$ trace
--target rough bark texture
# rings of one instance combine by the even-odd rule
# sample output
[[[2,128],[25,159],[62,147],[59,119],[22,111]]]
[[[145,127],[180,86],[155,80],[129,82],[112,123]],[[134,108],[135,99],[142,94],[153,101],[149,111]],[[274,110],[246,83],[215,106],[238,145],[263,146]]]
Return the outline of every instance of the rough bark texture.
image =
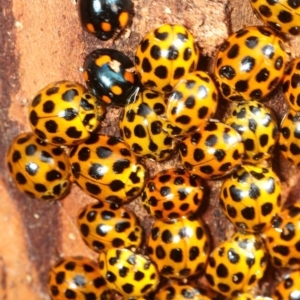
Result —
[[[78,18],[76,0],[0,0],[0,150],[0,196],[0,299],[10,300],[19,299],[49,299],[47,291],[47,273],[51,265],[62,257],[72,255],[84,255],[95,259],[95,254],[84,245],[77,230],[75,221],[78,209],[87,203],[94,201],[74,185],[70,194],[61,202],[49,203],[30,199],[18,191],[11,180],[6,166],[5,155],[12,140],[17,134],[29,130],[27,119],[28,104],[37,92],[50,82],[66,79],[84,83],[80,69],[85,55],[96,48],[109,47],[119,49],[133,59],[136,47],[146,32],[163,23],[177,23],[187,26],[197,39],[203,53],[202,68],[210,67],[217,48],[230,33],[248,25],[261,24],[253,14],[248,1],[234,0],[167,0],[161,1],[135,0],[135,18],[131,28],[115,41],[102,42],[82,31]],[[207,182],[206,203],[201,214],[209,227],[216,245],[232,234],[233,228],[224,216],[218,205],[218,197],[221,181]],[[283,199],[291,203],[297,200],[300,190],[299,184],[300,176],[299,172],[277,156],[274,166],[283,183]],[[101,132],[118,136],[117,122],[120,110],[113,108],[108,111],[106,120],[102,123]],[[282,93],[278,90],[269,97],[266,103],[275,109],[279,121],[287,109]],[[140,205],[139,199],[128,205],[139,217],[148,233],[152,222]],[[149,162],[148,166],[152,174],[161,169],[173,166],[177,163],[176,156],[161,165]],[[299,38],[290,38],[288,42],[291,58],[299,56]],[[223,101],[220,105],[219,117],[225,116],[229,104]],[[269,284],[265,284],[261,289],[266,290]]]

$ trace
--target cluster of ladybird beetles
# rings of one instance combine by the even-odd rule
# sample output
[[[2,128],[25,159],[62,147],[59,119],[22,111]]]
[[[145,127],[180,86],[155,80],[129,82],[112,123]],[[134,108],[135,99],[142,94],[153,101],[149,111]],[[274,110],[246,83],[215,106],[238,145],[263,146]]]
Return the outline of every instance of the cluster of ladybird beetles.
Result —
[[[192,34],[184,26],[165,24],[148,33],[137,47],[134,63],[121,52],[111,49],[98,49],[87,55],[83,67],[83,74],[88,90],[74,82],[64,81],[50,84],[37,93],[29,108],[29,120],[33,132],[20,134],[13,142],[7,156],[8,167],[13,180],[21,191],[34,198],[49,200],[61,199],[67,194],[74,180],[84,192],[100,201],[83,208],[78,214],[78,227],[85,243],[100,255],[98,264],[86,258],[73,257],[64,259],[50,270],[49,290],[53,300],[74,299],[98,300],[110,299],[115,292],[127,299],[192,299],[196,300],[223,299],[300,299],[300,202],[288,208],[282,209],[280,182],[270,165],[275,145],[279,139],[280,152],[294,167],[300,165],[300,59],[294,60],[288,68],[283,39],[278,31],[293,35],[300,34],[300,1],[280,0],[251,0],[254,11],[269,25],[243,28],[229,37],[220,47],[216,56],[213,75],[197,70],[199,51]],[[130,24],[133,16],[133,3],[129,0],[80,0],[78,4],[80,20],[85,29],[103,41],[114,37]],[[224,177],[220,195],[220,204],[225,214],[237,229],[237,233],[212,250],[208,230],[196,213],[203,199],[203,181]],[[122,205],[140,195],[145,210],[155,219],[146,247],[148,256],[139,254],[143,233],[134,214]],[[254,295],[254,287],[264,275],[268,262],[277,268],[288,268],[292,271],[276,287],[270,298]],[[108,105],[123,106],[123,112],[119,122],[122,139],[96,133]],[[281,83],[286,100],[290,107],[278,130],[275,113],[260,101]],[[152,178],[147,178],[147,171],[141,162],[145,159],[160,161],[167,159],[178,148],[181,167],[160,171]],[[238,103],[225,123],[213,119],[220,96],[225,99]],[[204,289],[195,284],[195,278],[204,273],[208,287]],[[158,285],[162,278],[172,279],[166,286]]]

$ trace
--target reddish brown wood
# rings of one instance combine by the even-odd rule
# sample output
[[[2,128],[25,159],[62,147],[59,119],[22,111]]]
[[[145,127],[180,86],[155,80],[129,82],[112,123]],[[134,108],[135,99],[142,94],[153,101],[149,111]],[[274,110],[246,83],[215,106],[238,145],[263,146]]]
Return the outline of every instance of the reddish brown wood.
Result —
[[[161,1],[135,0],[135,17],[132,27],[118,39],[114,41],[102,42],[82,31],[78,18],[75,0],[50,0],[46,1],[24,0],[0,0],[0,138],[1,167],[0,178],[0,299],[10,300],[17,299],[49,299],[46,287],[47,273],[51,265],[61,257],[69,255],[85,255],[93,258],[97,256],[83,244],[76,229],[75,220],[78,209],[89,202],[95,201],[74,186],[71,193],[62,202],[48,203],[30,199],[18,191],[12,183],[6,166],[5,155],[12,140],[18,133],[29,130],[27,119],[28,104],[38,91],[52,81],[67,79],[83,83],[80,67],[86,54],[96,48],[111,47],[123,51],[132,58],[139,42],[147,31],[165,22],[179,23],[189,27],[197,39],[203,53],[202,67],[211,66],[217,48],[229,33],[248,25],[260,24],[259,20],[254,16],[247,1],[233,0],[169,0]],[[233,228],[224,216],[218,205],[218,196],[221,180],[207,183],[206,202],[201,213],[210,229],[215,245],[231,235]],[[283,188],[283,198],[291,202],[296,201],[299,194],[299,172],[278,157],[274,165],[282,180]],[[109,134],[118,135],[117,121],[120,110],[110,108],[106,119],[102,124],[101,132]],[[280,120],[287,108],[279,90],[268,98],[267,103],[275,109]],[[128,206],[137,214],[148,232],[152,221],[141,207],[138,199]],[[174,158],[160,165],[149,162],[148,166],[152,174],[161,169],[176,165],[178,159]],[[292,57],[299,56],[299,38],[294,38],[287,42]],[[220,118],[228,112],[228,102],[221,102],[219,114]]]

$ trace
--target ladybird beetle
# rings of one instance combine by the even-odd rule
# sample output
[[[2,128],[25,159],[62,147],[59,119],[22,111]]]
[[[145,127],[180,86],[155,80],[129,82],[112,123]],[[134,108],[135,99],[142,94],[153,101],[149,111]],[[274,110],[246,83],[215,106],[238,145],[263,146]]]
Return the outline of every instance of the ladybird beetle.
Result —
[[[164,170],[159,172],[147,182],[146,186],[142,193],[142,202],[144,207],[149,214],[155,218],[165,221],[172,221],[189,215],[196,212],[202,201],[203,197],[203,188],[201,180],[199,176],[190,174],[189,172],[181,168],[171,168],[173,169]]]
[[[90,138],[83,143],[75,147],[70,151],[69,158],[71,166],[71,170],[75,181],[87,194],[99,200],[117,203],[122,203],[133,199],[142,191],[146,175],[146,171],[143,165],[139,164],[134,156],[130,151],[123,141],[117,138],[104,135],[100,135],[92,134]]]
[[[170,278],[185,278],[202,272],[205,268],[209,252],[209,237],[201,220],[197,219],[193,216],[191,217],[179,220],[174,220],[173,223],[167,223],[160,220],[156,220],[151,231],[147,246],[147,253],[156,265],[161,275]]]
[[[281,123],[279,137],[279,148],[281,153],[291,164],[295,166],[300,167],[300,115],[296,112],[289,110],[284,117]]]
[[[293,35],[300,35],[300,5],[299,1],[291,0],[278,0],[274,1],[266,0],[250,0],[251,5],[254,12],[264,23],[270,26],[276,30]]]
[[[155,290],[155,289],[159,282],[159,275],[155,266],[148,257],[137,254],[127,249],[116,249],[112,248],[105,252],[100,252],[99,263],[100,271],[107,283],[107,285],[110,289],[115,290],[128,299],[128,298],[141,297]]]
[[[282,87],[285,98],[290,107],[293,111],[299,112],[300,110],[300,58],[293,60],[291,64],[288,69],[287,69],[283,78],[283,82]]]
[[[283,40],[277,36],[274,30],[269,27],[263,26],[253,26],[244,28],[230,36],[221,46],[217,54],[215,61],[214,73],[216,78],[217,83],[224,98],[228,100],[235,101],[261,100],[275,88],[281,80],[284,74],[285,65],[287,60],[287,54],[285,53]]]
[[[242,102],[237,105],[231,114],[227,119],[225,123],[234,128],[241,135],[245,148],[245,152],[243,162],[256,164],[273,157],[274,149],[278,136],[278,130],[276,118],[274,112],[266,106],[256,101],[252,101],[250,102]]]
[[[183,140],[179,145],[179,151],[183,165],[187,170],[194,174],[196,174],[205,179],[214,179],[228,174],[234,171],[237,166],[241,164],[244,153],[244,146],[241,137],[238,132],[231,127],[220,122],[207,122],[205,126],[201,127],[194,133],[183,139]]]
[[[166,115],[167,120],[173,125],[181,129],[183,133],[190,133],[198,129],[204,122],[209,120],[213,116],[216,111],[218,100],[218,91],[211,77],[206,73],[202,71],[198,71],[187,74],[181,78],[174,88],[169,97],[168,100]]]
[[[204,289],[196,287],[193,287],[192,285],[175,282],[173,282],[169,284],[159,289],[159,290],[155,295],[155,299],[158,300],[167,300],[172,299],[177,300],[175,299],[182,300],[209,300],[213,299],[211,298],[207,295],[207,291]]]
[[[272,227],[265,231],[264,234],[266,245],[272,262],[274,266],[279,268],[286,267],[295,270],[300,268],[300,203],[295,203],[295,204],[285,209],[274,219],[272,223]]]
[[[79,0],[78,3],[79,18],[84,29],[88,32],[94,35],[98,38],[105,41],[112,38],[120,33],[126,27],[131,25],[134,12],[133,11],[133,4],[131,0]]]
[[[235,296],[232,300],[275,300],[273,299],[268,297],[258,296],[253,296],[252,294],[248,293],[243,293],[239,294],[236,298]]]
[[[145,90],[138,93],[135,101],[125,107],[120,119],[120,125],[121,135],[124,141],[131,149],[134,154],[138,156],[143,156],[153,160],[160,161],[165,159],[172,154],[175,147],[174,139],[167,134],[163,129],[166,120],[162,117],[166,110],[164,98],[158,93],[149,90]]]
[[[193,37],[191,33],[184,27],[180,25],[164,24],[154,30],[150,31],[143,39],[138,46],[135,57],[135,63],[137,72],[141,80],[141,83],[146,87],[161,93],[171,92],[173,88],[180,78],[185,75],[196,70],[199,57],[199,52]]]
[[[275,300],[283,300],[287,299],[294,300],[300,299],[300,271],[298,270],[292,272],[284,277],[282,281],[276,286],[275,290],[272,295],[272,299]]]
[[[272,220],[281,210],[281,186],[280,181],[272,169],[259,165],[244,164],[228,178],[223,181],[220,194],[220,203],[223,211],[230,221],[235,225],[238,230],[256,233],[263,231],[270,225]]]
[[[7,163],[10,174],[18,189],[33,198],[48,200],[57,200],[65,196],[68,192],[71,186],[70,179],[70,168],[67,156],[63,149],[46,143],[38,138],[33,132],[19,134],[13,141],[7,154]]]
[[[99,101],[91,94],[86,92],[82,86],[76,83],[68,81],[60,81],[49,84],[37,93],[30,105],[29,110],[29,123],[34,133],[41,139],[49,143],[56,145],[67,145],[71,146],[82,142],[89,137],[90,133],[98,127],[104,114],[104,108],[99,105]]]
[[[49,273],[49,279],[48,286],[52,300],[66,300],[70,299],[79,300],[96,299],[109,300],[111,297],[111,293],[107,288],[105,280],[100,274],[99,268],[95,262],[85,257],[67,257],[52,267]]]
[[[113,105],[118,106],[124,106],[133,101],[133,96],[139,88],[138,79],[134,72],[134,63],[124,54],[117,50],[104,48],[95,50],[86,56],[83,67],[83,77],[89,89],[101,102],[105,106]]]
[[[210,255],[206,271],[206,278],[211,288],[229,298],[236,296],[240,293],[251,291],[254,285],[263,277],[267,264],[267,254],[264,248],[263,243],[259,236],[252,234],[247,234],[235,233],[230,240],[225,241],[215,248]]]
[[[128,209],[117,204],[101,202],[94,204],[90,204],[79,211],[77,219],[78,227],[84,242],[93,250],[99,252],[104,251],[110,248],[128,248],[134,250],[140,246],[142,239],[142,228],[137,223],[136,216]]]

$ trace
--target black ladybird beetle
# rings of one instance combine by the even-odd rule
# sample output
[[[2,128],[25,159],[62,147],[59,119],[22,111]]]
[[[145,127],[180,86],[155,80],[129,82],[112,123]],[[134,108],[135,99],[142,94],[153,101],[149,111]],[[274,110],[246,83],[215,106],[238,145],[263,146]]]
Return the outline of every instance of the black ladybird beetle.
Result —
[[[49,279],[48,286],[52,300],[66,300],[70,299],[77,300],[97,299],[106,300],[111,299],[111,293],[108,289],[105,281],[103,277],[101,277],[99,269],[95,262],[85,257],[67,257],[52,267],[49,273]]]
[[[19,190],[36,199],[55,200],[62,198],[69,191],[70,185],[70,169],[67,156],[63,149],[49,144],[41,140],[34,133],[33,132],[19,134],[13,141],[7,155],[7,164],[12,178]]]
[[[29,108],[29,123],[34,133],[41,139],[54,145],[66,145],[70,146],[81,143],[88,138],[91,132],[97,129],[104,114],[104,109],[94,95],[87,93],[83,87],[75,82],[67,81],[59,81],[48,85],[38,92],[32,101]]]
[[[84,29],[88,32],[94,35],[98,38],[102,40],[107,40],[115,36],[127,26],[132,24],[133,10],[133,4],[131,0],[79,0],[78,3],[79,15],[81,23]]]
[[[266,24],[272,27],[276,30],[293,35],[300,35],[300,4],[299,0],[250,0],[251,5],[255,14]]]
[[[100,100],[102,104],[107,106],[109,105],[124,106],[131,102],[134,95],[138,88],[138,79],[134,71],[134,63],[124,54],[117,50],[104,48],[106,49],[98,49],[88,54],[85,59],[83,68],[84,70],[83,77],[90,91]]]

